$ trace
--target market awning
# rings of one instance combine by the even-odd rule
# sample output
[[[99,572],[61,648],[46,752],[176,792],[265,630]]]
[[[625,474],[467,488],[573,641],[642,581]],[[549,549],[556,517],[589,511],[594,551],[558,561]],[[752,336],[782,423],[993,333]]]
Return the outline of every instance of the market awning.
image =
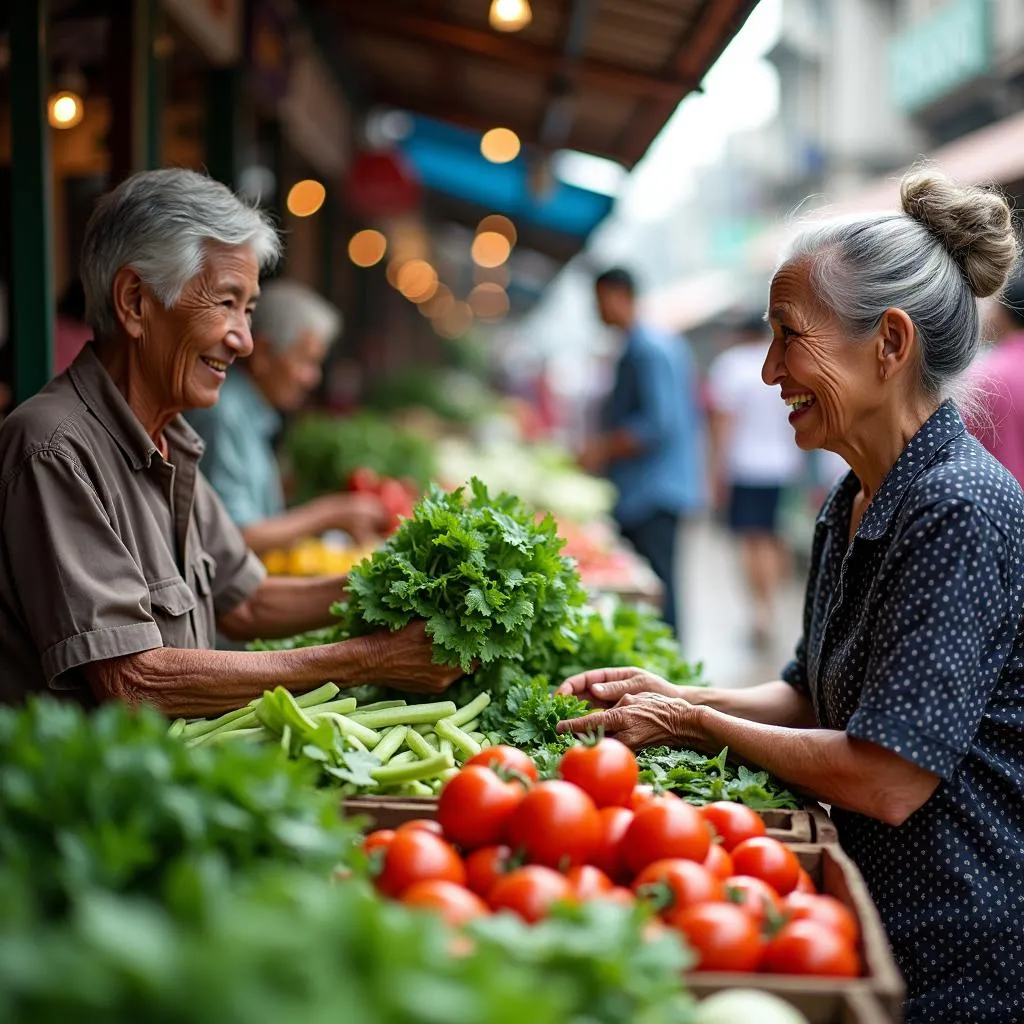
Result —
[[[756,5],[757,0],[531,0],[532,22],[515,34],[493,31],[488,22],[489,0],[433,0],[421,3],[398,0],[309,0],[319,23],[339,50],[363,102],[404,109],[480,131],[499,125],[515,130],[525,144],[547,152],[569,149],[612,158],[630,168],[640,159],[681,100],[695,88]]]

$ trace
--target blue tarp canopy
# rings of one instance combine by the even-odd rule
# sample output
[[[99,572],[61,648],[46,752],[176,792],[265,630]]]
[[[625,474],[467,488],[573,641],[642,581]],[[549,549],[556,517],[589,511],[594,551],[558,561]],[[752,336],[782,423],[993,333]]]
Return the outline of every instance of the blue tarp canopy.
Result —
[[[530,189],[528,164],[522,153],[510,163],[494,164],[485,159],[480,152],[480,133],[413,114],[412,129],[399,146],[412,164],[425,188],[479,207],[486,212],[502,213],[511,218],[520,229],[529,226],[578,239],[580,245],[611,210],[613,201],[610,197],[569,185],[555,178],[549,193],[536,197]]]

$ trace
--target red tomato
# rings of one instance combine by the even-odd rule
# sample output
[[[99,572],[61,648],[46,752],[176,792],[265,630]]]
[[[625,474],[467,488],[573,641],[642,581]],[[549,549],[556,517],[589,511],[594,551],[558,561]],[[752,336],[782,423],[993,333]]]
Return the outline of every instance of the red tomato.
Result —
[[[795,890],[782,901],[783,912],[789,921],[802,920],[812,920],[845,938],[850,945],[856,947],[860,937],[859,923],[853,913],[837,899],[827,895],[807,894]]]
[[[512,856],[511,848],[505,846],[487,846],[473,851],[465,860],[465,867],[467,878],[467,887],[476,894],[486,899],[497,880],[507,873]]]
[[[707,902],[721,901],[724,897],[721,881],[703,866],[692,861],[677,859],[665,859],[653,863],[644,868],[636,877],[632,887],[637,896],[652,899],[660,913],[665,914],[672,909]]]
[[[740,842],[731,852],[736,874],[760,878],[772,886],[779,895],[786,895],[794,889],[799,881],[800,863],[791,850],[779,841],[769,837],[757,837]]]
[[[623,857],[622,839],[633,820],[633,812],[623,807],[605,807],[598,812],[600,827],[600,840],[590,862],[615,881],[625,881],[630,876]]]
[[[355,492],[376,494],[380,483],[380,478],[374,470],[366,467],[360,467],[353,471],[348,478],[347,484],[348,490]]]
[[[386,850],[394,839],[396,834],[395,830],[387,829],[381,829],[370,833],[365,837],[362,843],[362,849],[368,855],[372,854],[375,850]]]
[[[550,868],[539,865],[530,865],[515,870],[499,879],[491,891],[488,901],[493,911],[510,910],[531,924],[545,917],[554,903],[573,899],[572,887],[566,877]]]
[[[793,891],[810,894],[817,894],[817,889],[813,881],[807,871],[801,867],[797,885]]]
[[[636,873],[655,861],[670,858],[680,858],[702,863],[707,856],[711,843],[710,833],[700,814],[691,806],[679,799],[654,799],[650,804],[638,810],[622,841],[625,860],[628,867]]]
[[[781,913],[781,903],[778,895],[769,884],[760,879],[749,876],[736,875],[724,880],[725,897],[728,901],[737,905],[747,913],[761,926],[769,917],[775,917]]]
[[[402,894],[401,902],[407,905],[428,908],[438,911],[450,925],[459,926],[474,918],[489,914],[489,908],[479,896],[463,887],[447,881],[432,879],[414,883]]]
[[[734,874],[734,867],[731,857],[721,844],[712,843],[707,857],[704,862],[705,867],[720,879],[725,879]]]
[[[443,827],[437,820],[431,819],[411,819],[398,826],[395,832],[400,832],[414,830],[420,830],[432,833],[444,837],[444,832]]]
[[[516,780],[504,781],[488,767],[478,765],[465,768],[447,782],[440,795],[437,814],[445,836],[465,850],[498,844],[504,839],[506,825],[526,793],[525,787]]]
[[[682,932],[697,958],[696,969],[704,971],[729,971],[750,972],[757,969],[763,953],[764,943],[757,924],[739,908],[727,903],[705,903],[676,910],[668,916],[668,924]]]
[[[722,840],[722,844],[727,852],[731,852],[737,845],[747,839],[766,835],[766,826],[759,814],[746,806],[732,802],[720,801],[699,808],[700,813]]]
[[[377,887],[383,894],[397,899],[413,884],[421,880],[438,879],[464,885],[466,877],[463,863],[451,845],[439,837],[423,830],[409,830],[395,835],[387,849],[382,870],[376,880]]]
[[[491,767],[497,766],[507,771],[516,773],[533,782],[537,782],[538,778],[537,768],[530,756],[519,749],[506,745],[496,745],[484,749],[466,762],[465,766],[480,765]]]
[[[818,922],[810,920],[798,920],[784,925],[769,943],[765,951],[762,967],[767,972],[779,974],[790,974],[853,978],[860,976],[861,968],[858,956],[852,945],[841,936]]]
[[[655,798],[655,792],[653,786],[644,783],[636,785],[631,794],[627,805],[634,811],[645,805]]]
[[[392,528],[397,527],[399,518],[411,515],[413,504],[405,488],[399,481],[389,478],[381,481],[378,491],[378,495],[389,515],[389,521],[388,525]]]
[[[575,897],[580,900],[590,899],[612,890],[615,886],[605,873],[595,866],[587,864],[574,866],[565,874],[572,887]]]
[[[577,785],[590,795],[597,807],[614,806],[627,806],[638,779],[638,769],[634,754],[626,745],[612,738],[602,738],[592,745],[582,744],[569,748],[561,759],[559,771],[562,778]]]
[[[575,785],[561,780],[549,780],[538,784],[524,796],[507,821],[507,836],[512,849],[523,849],[531,862],[556,867],[587,863],[600,843],[600,818],[591,798]]]

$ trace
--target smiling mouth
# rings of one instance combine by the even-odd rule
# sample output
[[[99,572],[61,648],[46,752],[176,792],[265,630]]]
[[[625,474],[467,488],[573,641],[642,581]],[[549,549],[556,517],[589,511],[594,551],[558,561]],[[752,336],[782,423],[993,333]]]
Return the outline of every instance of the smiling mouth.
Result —
[[[200,356],[201,360],[207,365],[216,371],[222,373],[226,373],[229,363],[206,356]]]
[[[815,403],[816,397],[810,393],[803,393],[785,396],[783,400],[790,409],[795,412],[808,408]]]

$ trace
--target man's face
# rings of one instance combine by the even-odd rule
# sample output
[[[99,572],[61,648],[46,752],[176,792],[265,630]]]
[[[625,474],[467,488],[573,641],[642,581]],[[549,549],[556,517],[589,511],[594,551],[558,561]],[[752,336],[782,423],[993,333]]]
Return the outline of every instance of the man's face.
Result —
[[[600,318],[605,325],[621,328],[628,328],[633,320],[633,312],[634,302],[633,297],[628,290],[618,285],[610,284],[601,284],[596,287],[596,299]]]
[[[328,351],[328,342],[319,334],[313,330],[302,333],[284,352],[277,352],[266,338],[257,338],[253,355],[250,364],[250,371],[269,403],[280,412],[293,412],[301,406],[307,397],[319,384],[322,376],[322,365]]]

